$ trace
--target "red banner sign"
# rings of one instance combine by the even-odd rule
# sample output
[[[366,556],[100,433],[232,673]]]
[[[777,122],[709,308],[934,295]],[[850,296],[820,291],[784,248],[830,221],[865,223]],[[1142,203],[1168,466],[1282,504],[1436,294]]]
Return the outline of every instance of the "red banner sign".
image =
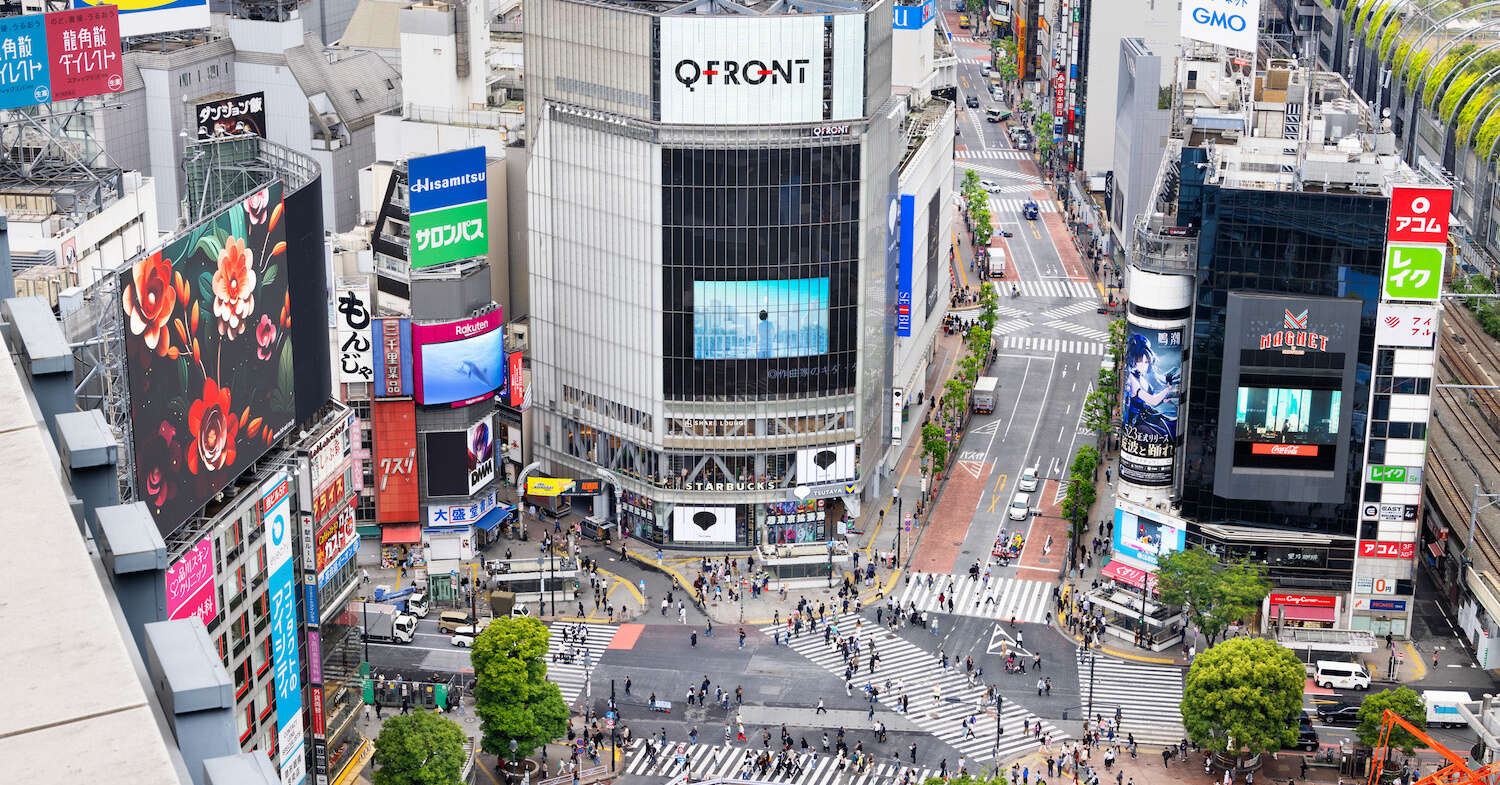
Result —
[[[356,533],[353,499],[351,498],[326,525],[319,530],[315,538],[316,548],[316,568],[319,573],[329,564],[334,562],[345,549],[355,541]]]
[[[344,498],[348,491],[346,474],[340,474],[335,476],[322,490],[317,492],[313,501],[313,509],[315,525],[320,525],[328,519],[329,515]]]
[[[1446,243],[1452,194],[1451,189],[1440,187],[1395,186],[1392,193],[1388,226],[1388,242],[1401,242]]]
[[[1054,79],[1054,110],[1053,114],[1055,118],[1061,119],[1063,116],[1066,94],[1066,76],[1062,73],[1058,73]]]
[[[1278,594],[1272,593],[1269,598],[1271,606],[1280,605],[1307,607],[1324,607],[1331,608],[1336,606],[1335,597],[1298,594]]]
[[[101,94],[119,92],[123,89],[123,69],[117,7],[102,5],[47,14],[45,23],[51,78],[51,101],[58,101]]]
[[[1252,454],[1280,456],[1309,457],[1316,457],[1318,453],[1318,445],[1267,443],[1252,443]]]
[[[508,359],[509,395],[509,405],[515,408],[520,408],[523,403],[525,388],[525,384],[523,376],[523,355],[521,351],[509,353]]]
[[[409,400],[399,401],[375,400],[372,404],[372,426],[375,449],[374,483],[376,491],[377,519],[378,523],[409,523],[419,521],[419,484],[417,480],[416,455],[417,438],[415,420],[415,403]]]
[[[1359,556],[1377,558],[1412,559],[1415,555],[1415,542],[1369,541],[1360,541],[1359,546]]]

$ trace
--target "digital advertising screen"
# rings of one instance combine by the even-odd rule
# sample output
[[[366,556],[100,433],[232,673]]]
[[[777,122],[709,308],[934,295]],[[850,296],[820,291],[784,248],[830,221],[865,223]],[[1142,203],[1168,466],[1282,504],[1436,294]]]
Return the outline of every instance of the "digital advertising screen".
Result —
[[[429,432],[424,434],[426,458],[428,497],[467,496],[470,492],[468,461],[467,433],[463,431],[449,432]]]
[[[1121,371],[1123,393],[1120,474],[1125,481],[1144,486],[1170,485],[1177,438],[1183,355],[1184,328],[1156,329],[1130,323]]]
[[[1289,388],[1239,387],[1237,391],[1235,426],[1235,460],[1237,465],[1268,467],[1293,465],[1302,468],[1328,468],[1332,461],[1333,447],[1340,438],[1339,421],[1342,391]]]
[[[279,180],[173,238],[167,245],[124,268],[119,284],[123,309],[137,488],[162,533],[170,533],[264,454],[293,423],[295,411],[294,368],[281,184]]]
[[[829,346],[829,278],[819,278],[755,281],[693,281],[693,351],[695,359],[743,359],[795,357],[826,354]]]
[[[506,359],[503,346],[503,320],[500,310],[464,321],[433,325],[410,325],[417,400],[424,405],[445,404],[460,406],[475,403],[488,397],[506,382]]]
[[[1118,502],[1115,510],[1114,547],[1117,554],[1129,557],[1151,568],[1158,567],[1161,559],[1185,548],[1185,528],[1181,521],[1170,520],[1132,504]]]

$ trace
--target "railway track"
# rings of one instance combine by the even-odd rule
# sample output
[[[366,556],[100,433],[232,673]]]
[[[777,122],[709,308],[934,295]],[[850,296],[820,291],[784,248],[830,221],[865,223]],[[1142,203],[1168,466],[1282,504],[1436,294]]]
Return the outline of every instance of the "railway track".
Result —
[[[1448,464],[1455,456],[1472,465],[1475,460],[1485,462],[1494,468],[1500,465],[1500,390],[1460,389],[1434,389],[1435,397],[1447,405],[1434,411],[1433,424],[1445,430],[1442,435],[1453,453],[1427,463],[1429,480],[1448,500],[1450,510],[1463,512],[1460,516],[1447,515],[1448,519],[1467,521],[1471,500],[1471,484],[1460,481]],[[1434,384],[1500,385],[1500,357],[1495,340],[1484,333],[1473,314],[1455,302],[1454,307],[1446,308],[1442,322],[1443,329]],[[1473,540],[1491,566],[1500,566],[1500,550],[1488,537],[1478,536]]]

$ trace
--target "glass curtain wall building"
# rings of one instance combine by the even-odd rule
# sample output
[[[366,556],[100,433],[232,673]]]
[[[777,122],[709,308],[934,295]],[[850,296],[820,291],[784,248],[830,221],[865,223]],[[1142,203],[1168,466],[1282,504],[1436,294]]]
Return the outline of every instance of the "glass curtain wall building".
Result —
[[[888,2],[823,2],[815,14],[789,12],[783,3],[749,3],[757,15],[745,15],[740,5],[542,0],[527,12],[531,322],[535,455],[547,474],[606,479],[601,517],[614,516],[624,534],[667,545],[713,547],[823,541],[841,534],[839,523],[875,494],[890,431],[887,387],[892,363],[894,276],[890,275],[893,191],[903,107],[889,98],[891,6]]]

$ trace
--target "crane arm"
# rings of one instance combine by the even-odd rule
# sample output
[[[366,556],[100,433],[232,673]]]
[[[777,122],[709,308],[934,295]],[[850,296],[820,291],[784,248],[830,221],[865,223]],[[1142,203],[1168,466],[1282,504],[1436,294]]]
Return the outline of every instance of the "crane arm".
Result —
[[[1475,778],[1475,774],[1468,769],[1464,758],[1436,741],[1423,730],[1416,727],[1394,711],[1387,709],[1382,714],[1379,744],[1375,751],[1373,763],[1367,785],[1376,785],[1388,753],[1390,732],[1397,726],[1414,735],[1419,741],[1445,758],[1450,764],[1439,772],[1443,777],[1438,779],[1436,774],[1429,778],[1425,778],[1420,782],[1483,782],[1484,780]],[[1461,775],[1467,779],[1454,779],[1455,775]]]

